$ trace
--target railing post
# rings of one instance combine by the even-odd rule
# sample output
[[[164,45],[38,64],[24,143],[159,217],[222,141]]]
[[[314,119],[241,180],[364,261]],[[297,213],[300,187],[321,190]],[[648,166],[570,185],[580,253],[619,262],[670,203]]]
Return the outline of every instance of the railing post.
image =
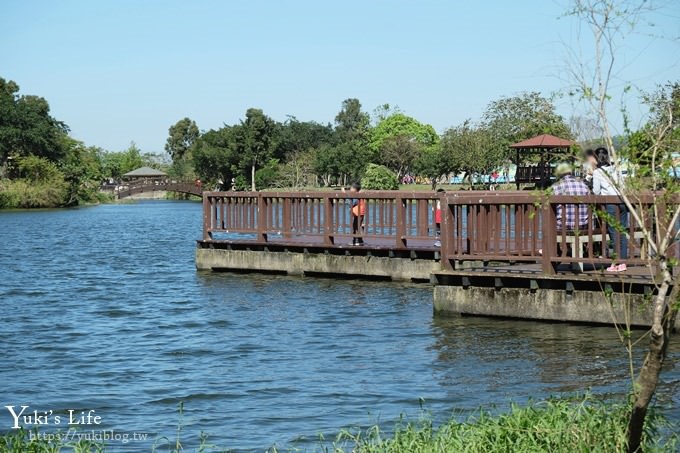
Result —
[[[428,236],[428,230],[430,225],[428,221],[428,212],[429,200],[425,199],[419,199],[416,201],[417,205],[417,235],[423,237]]]
[[[283,197],[282,216],[282,234],[284,238],[290,238],[292,234],[292,207],[291,205],[293,200],[289,197]]]
[[[333,201],[330,197],[326,196],[324,199],[324,243],[327,245],[334,245],[334,237],[335,229],[333,223],[333,216],[332,207]]]
[[[549,198],[543,202],[541,213],[542,212],[541,226],[542,236],[542,270],[545,274],[554,275],[556,272],[552,259],[555,255],[556,249],[556,222],[555,213],[550,199]]]
[[[208,195],[204,194],[202,199],[203,215],[203,240],[207,241],[212,239],[211,228],[212,212],[213,212],[211,204]]]
[[[451,258],[453,254],[453,228],[454,222],[453,213],[446,197],[440,195],[439,197],[440,207],[442,215],[440,229],[440,235],[439,239],[441,244],[440,253],[440,258],[441,268],[444,270],[453,270],[453,266],[451,262]]]
[[[258,240],[261,242],[267,242],[267,206],[265,206],[265,198],[261,192],[257,194],[257,222]]]
[[[397,194],[395,199],[396,219],[396,248],[404,248],[407,246],[406,233],[406,205],[405,201],[401,195]]]

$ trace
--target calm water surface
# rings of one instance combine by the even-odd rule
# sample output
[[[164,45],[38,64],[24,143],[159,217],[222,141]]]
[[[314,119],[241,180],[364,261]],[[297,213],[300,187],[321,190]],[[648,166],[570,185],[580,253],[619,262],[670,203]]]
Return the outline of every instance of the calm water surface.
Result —
[[[178,403],[184,401],[183,446],[194,448],[201,430],[210,434],[210,442],[225,448],[261,451],[271,446],[314,448],[319,433],[332,438],[341,428],[379,423],[389,429],[402,413],[416,419],[421,413],[421,403],[437,420],[468,413],[481,406],[507,407],[507,403],[588,389],[604,395],[624,395],[627,383],[625,355],[613,328],[492,320],[480,318],[436,319],[432,316],[431,287],[322,279],[199,273],[194,268],[195,239],[200,238],[201,206],[197,203],[171,202],[142,202],[128,205],[110,205],[72,210],[0,212],[0,301],[3,313],[0,334],[0,431],[6,431],[13,422],[4,405],[28,405],[34,410],[66,415],[67,410],[85,411],[93,409],[102,417],[102,427],[118,433],[150,433],[151,437],[173,436],[179,420]],[[680,347],[674,342],[658,397],[669,417],[680,421]],[[148,449],[152,441],[114,445],[114,451]]]

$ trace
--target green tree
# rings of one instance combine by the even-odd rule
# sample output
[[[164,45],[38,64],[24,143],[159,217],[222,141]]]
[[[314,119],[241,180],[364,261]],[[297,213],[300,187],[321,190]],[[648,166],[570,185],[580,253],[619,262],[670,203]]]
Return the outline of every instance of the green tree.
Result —
[[[60,169],[63,174],[64,180],[68,185],[66,205],[72,206],[84,203],[91,203],[99,200],[99,188],[104,178],[103,171],[103,166],[100,158],[101,150],[95,147],[87,147],[81,142],[66,136],[64,146],[67,151],[65,156],[60,163]]]
[[[116,180],[120,180],[124,174],[143,166],[147,165],[142,156],[141,151],[134,142],[132,142],[127,150],[120,152],[105,152],[101,153],[102,172],[105,178],[112,178]]]
[[[0,78],[0,166],[5,163],[10,155],[23,156],[33,155],[44,157],[52,161],[56,161],[63,157],[65,152],[61,138],[68,133],[68,127],[51,116],[48,102],[43,97],[28,95],[19,95],[19,86],[14,82]]]
[[[362,111],[362,106],[358,99],[351,98],[343,101],[341,109],[335,119],[335,146],[330,150],[330,157],[336,161],[322,171],[331,175],[342,184],[346,184],[350,179],[359,180],[363,174],[367,164],[373,160],[374,155],[368,146],[370,135],[370,117],[367,113]]]
[[[341,143],[358,142],[362,145],[365,145],[369,138],[370,128],[370,117],[367,113],[362,111],[362,107],[360,101],[355,98],[350,98],[343,101],[341,109],[335,118],[336,127],[335,131],[337,142]]]
[[[243,164],[250,167],[250,174],[251,190],[256,191],[256,171],[258,167],[269,161],[272,155],[273,149],[273,142],[276,129],[276,125],[273,120],[263,113],[261,109],[249,108],[246,113],[246,118],[241,123],[241,127],[238,131],[238,141],[239,149]]]
[[[217,130],[211,130],[203,134],[197,141],[192,151],[192,159],[194,168],[197,174],[204,180],[211,183],[221,183],[223,189],[227,187],[230,183],[232,178],[240,176],[239,166],[241,162],[238,146],[237,139],[240,134],[240,125],[233,126],[225,126]]]
[[[44,157],[32,155],[18,157],[16,160],[16,168],[18,177],[34,183],[45,183],[57,180],[63,180],[63,175],[56,164]]]
[[[256,171],[255,176],[256,183],[257,187],[274,187],[278,185],[280,181],[280,169],[279,160],[272,158],[263,166]]]
[[[385,140],[396,137],[404,136],[426,147],[434,145],[440,140],[434,128],[430,125],[421,123],[415,119],[402,113],[395,113],[383,119],[371,130],[370,141],[370,147],[376,152],[380,150]]]
[[[378,106],[373,110],[373,119],[376,124],[391,116],[395,114],[402,113],[399,107],[395,105],[395,106],[390,105],[389,103],[385,103]]]
[[[123,152],[122,160],[121,162],[122,166],[121,170],[123,174],[127,173],[141,167],[145,165],[144,161],[141,154],[141,150],[137,146],[135,142],[131,142],[127,150]]]
[[[469,179],[471,187],[473,187],[474,176],[488,174],[503,163],[505,154],[502,150],[494,146],[492,134],[488,130],[474,125],[467,119],[462,125],[448,129],[443,135],[441,141],[442,159],[450,170],[464,171]]]
[[[314,187],[318,185],[317,174],[315,170],[315,165],[317,156],[321,148],[312,148],[306,151],[295,152],[289,156],[288,160],[280,167],[280,185],[283,187],[291,187],[297,189],[308,187]]]
[[[451,173],[457,173],[459,170],[455,167],[455,163],[442,148],[441,144],[423,150],[414,161],[414,169],[417,174],[428,178],[431,182],[432,190],[436,188],[437,183],[442,177]]]
[[[507,154],[509,145],[542,134],[549,134],[566,139],[572,139],[573,135],[563,117],[557,114],[554,104],[550,99],[543,97],[537,92],[530,92],[511,97],[504,97],[491,102],[483,115],[481,127],[489,132],[492,139],[492,145],[496,152]]]
[[[305,152],[319,147],[325,144],[329,144],[333,143],[333,129],[330,124],[324,125],[312,121],[304,122],[298,120],[294,116],[290,116],[277,130],[276,145],[275,144],[274,156],[281,160],[287,160],[292,156],[298,153]]]
[[[169,136],[165,145],[165,149],[170,155],[173,161],[177,161],[183,159],[189,151],[198,138],[200,134],[197,124],[192,120],[187,117],[185,117],[169,128]]]
[[[380,149],[378,161],[396,173],[397,176],[400,181],[403,176],[413,169],[415,163],[423,152],[424,149],[431,148],[434,146],[426,147],[411,137],[404,135],[397,135],[399,136],[390,137],[383,141]]]
[[[321,179],[323,186],[330,186],[335,178],[340,176],[340,163],[337,158],[336,146],[325,144],[315,150],[313,164],[314,171]]]
[[[421,123],[413,118],[401,113],[396,113],[382,119],[372,130],[369,145],[373,153],[378,156],[376,160],[396,172],[399,179],[410,169],[421,151],[437,144],[439,140],[437,133],[431,125]]]
[[[363,176],[361,182],[362,188],[369,190],[395,190],[399,189],[397,175],[385,166],[369,163]]]

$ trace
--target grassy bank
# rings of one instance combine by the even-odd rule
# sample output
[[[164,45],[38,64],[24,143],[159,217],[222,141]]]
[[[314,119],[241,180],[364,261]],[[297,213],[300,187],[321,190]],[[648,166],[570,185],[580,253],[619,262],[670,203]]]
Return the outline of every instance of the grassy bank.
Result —
[[[493,415],[487,412],[481,412],[463,421],[452,420],[436,427],[427,418],[414,423],[400,422],[391,433],[382,432],[377,426],[367,429],[350,429],[341,431],[333,442],[321,440],[316,446],[285,449],[269,448],[266,452],[311,451],[327,453],[399,453],[406,452],[421,453],[442,452],[497,453],[526,452],[625,452],[628,405],[604,403],[588,396],[576,400],[558,399],[521,406],[514,405],[505,413]],[[74,452],[94,452],[107,451],[107,444],[84,441],[77,442],[48,441],[37,435],[37,431],[16,430],[0,437],[0,453],[76,451]],[[672,426],[657,414],[651,414],[647,423],[643,446],[645,452],[678,452],[678,425]],[[201,435],[199,445],[187,445],[182,439],[182,410],[180,405],[180,421],[176,436],[157,438],[151,451],[228,451],[206,443],[207,436]],[[110,450],[117,451],[121,445],[110,444]]]
[[[626,405],[602,403],[587,397],[580,401],[551,400],[522,407],[515,405],[506,413],[497,416],[482,412],[462,422],[452,420],[436,428],[428,420],[398,425],[392,434],[386,435],[376,427],[362,431],[344,431],[338,438],[335,451],[354,451],[366,453],[416,452],[500,452],[626,452],[626,428],[629,411]],[[674,435],[666,435],[673,432],[661,417],[653,415],[648,422],[644,442],[645,452],[677,452],[678,443]]]
[[[0,209],[56,208],[66,206],[74,203],[69,185],[62,181],[49,181],[39,182],[22,179],[12,180],[0,180]],[[94,204],[98,203],[111,202],[113,199],[111,195],[94,190],[90,190],[87,197],[81,196],[78,200],[78,204]]]

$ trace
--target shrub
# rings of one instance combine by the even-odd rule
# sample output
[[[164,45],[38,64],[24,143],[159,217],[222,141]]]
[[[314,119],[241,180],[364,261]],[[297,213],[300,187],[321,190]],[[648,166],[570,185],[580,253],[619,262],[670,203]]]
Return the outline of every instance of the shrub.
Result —
[[[67,200],[67,193],[68,187],[62,178],[57,178],[51,181],[41,182],[33,182],[22,179],[10,181],[3,181],[0,190],[0,208],[50,208],[63,206]]]
[[[394,190],[398,189],[398,179],[395,173],[390,170],[385,166],[373,164],[368,164],[364,175],[361,181],[362,188],[368,190]]]

